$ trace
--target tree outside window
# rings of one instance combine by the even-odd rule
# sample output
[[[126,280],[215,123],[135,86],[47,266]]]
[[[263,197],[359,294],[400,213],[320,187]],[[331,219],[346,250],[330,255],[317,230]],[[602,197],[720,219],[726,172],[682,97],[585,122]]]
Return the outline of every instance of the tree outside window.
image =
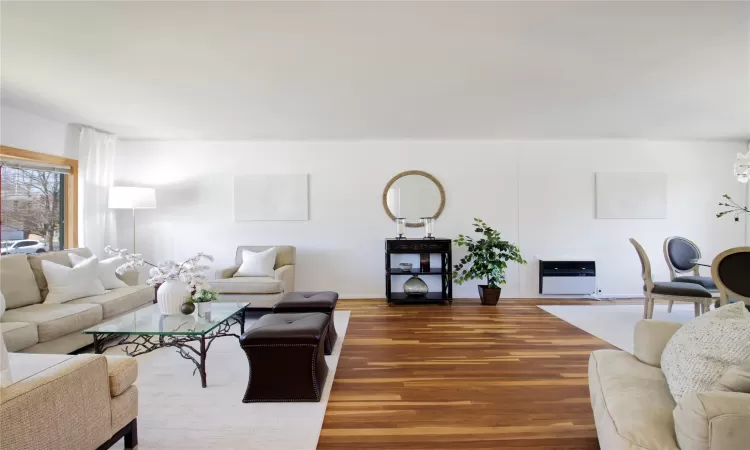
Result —
[[[50,251],[62,248],[63,224],[64,175],[49,171],[21,168],[2,167],[1,178],[1,209],[0,222],[2,226],[1,238],[8,246],[7,241],[15,241],[25,239],[43,241],[45,250]]]

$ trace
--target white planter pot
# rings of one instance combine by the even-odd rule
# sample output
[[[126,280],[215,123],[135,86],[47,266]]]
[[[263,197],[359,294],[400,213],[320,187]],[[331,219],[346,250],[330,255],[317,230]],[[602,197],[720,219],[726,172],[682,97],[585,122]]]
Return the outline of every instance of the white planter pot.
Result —
[[[170,315],[181,314],[180,308],[182,304],[188,301],[190,297],[190,290],[187,284],[178,280],[170,280],[162,284],[157,291],[157,303],[161,314]]]
[[[211,308],[211,302],[200,302],[195,304],[196,306],[196,311],[199,317],[206,317],[207,314],[210,318]]]

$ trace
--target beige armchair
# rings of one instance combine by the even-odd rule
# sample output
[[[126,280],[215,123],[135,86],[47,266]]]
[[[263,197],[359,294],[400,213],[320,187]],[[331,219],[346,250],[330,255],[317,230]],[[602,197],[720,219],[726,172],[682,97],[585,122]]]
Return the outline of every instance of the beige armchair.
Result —
[[[215,275],[215,279],[210,282],[211,287],[218,292],[217,300],[228,302],[250,302],[250,308],[271,309],[285,292],[294,292],[294,285],[296,254],[296,249],[292,246],[238,246],[236,252],[235,265],[218,270]],[[242,250],[248,250],[260,252],[271,248],[275,247],[277,251],[273,277],[234,277],[242,262]]]
[[[676,403],[670,393],[668,385],[660,367],[661,354],[670,338],[680,327],[679,323],[650,320],[642,320],[635,327],[634,354],[615,350],[599,350],[592,352],[589,362],[589,389],[599,443],[602,449],[613,450],[733,450],[747,448],[750,441],[750,393],[712,391],[689,394]]]
[[[11,384],[0,389],[0,450],[43,449],[70,450],[91,450],[108,448],[124,437],[125,449],[137,448],[137,434],[138,392],[133,383],[138,375],[136,359],[124,356],[82,355],[51,355],[12,353],[10,357]]]

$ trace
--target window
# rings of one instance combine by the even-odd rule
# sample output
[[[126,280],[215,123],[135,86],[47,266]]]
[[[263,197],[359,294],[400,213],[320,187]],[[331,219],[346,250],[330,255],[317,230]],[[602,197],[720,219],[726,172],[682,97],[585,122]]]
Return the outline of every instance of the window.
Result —
[[[8,147],[0,146],[0,239],[2,243],[2,253],[35,253],[73,247],[77,246],[76,205],[77,161]]]

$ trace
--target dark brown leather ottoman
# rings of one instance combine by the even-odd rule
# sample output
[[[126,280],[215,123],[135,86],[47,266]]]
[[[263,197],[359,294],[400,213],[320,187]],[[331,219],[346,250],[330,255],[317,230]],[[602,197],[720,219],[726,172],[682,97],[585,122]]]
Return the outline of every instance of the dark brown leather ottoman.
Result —
[[[240,337],[240,344],[247,356],[250,368],[249,379],[243,402],[299,402],[320,400],[328,371],[323,349],[329,320],[328,315],[321,313],[300,313],[298,314],[267,314],[262,317],[246,332]]]
[[[317,312],[327,314],[330,318],[328,330],[328,335],[325,344],[325,354],[330,355],[337,339],[337,333],[334,324],[334,312],[338,298],[338,293],[330,291],[323,291],[319,292],[293,292],[284,294],[276,304],[273,309],[273,313],[300,313]]]

